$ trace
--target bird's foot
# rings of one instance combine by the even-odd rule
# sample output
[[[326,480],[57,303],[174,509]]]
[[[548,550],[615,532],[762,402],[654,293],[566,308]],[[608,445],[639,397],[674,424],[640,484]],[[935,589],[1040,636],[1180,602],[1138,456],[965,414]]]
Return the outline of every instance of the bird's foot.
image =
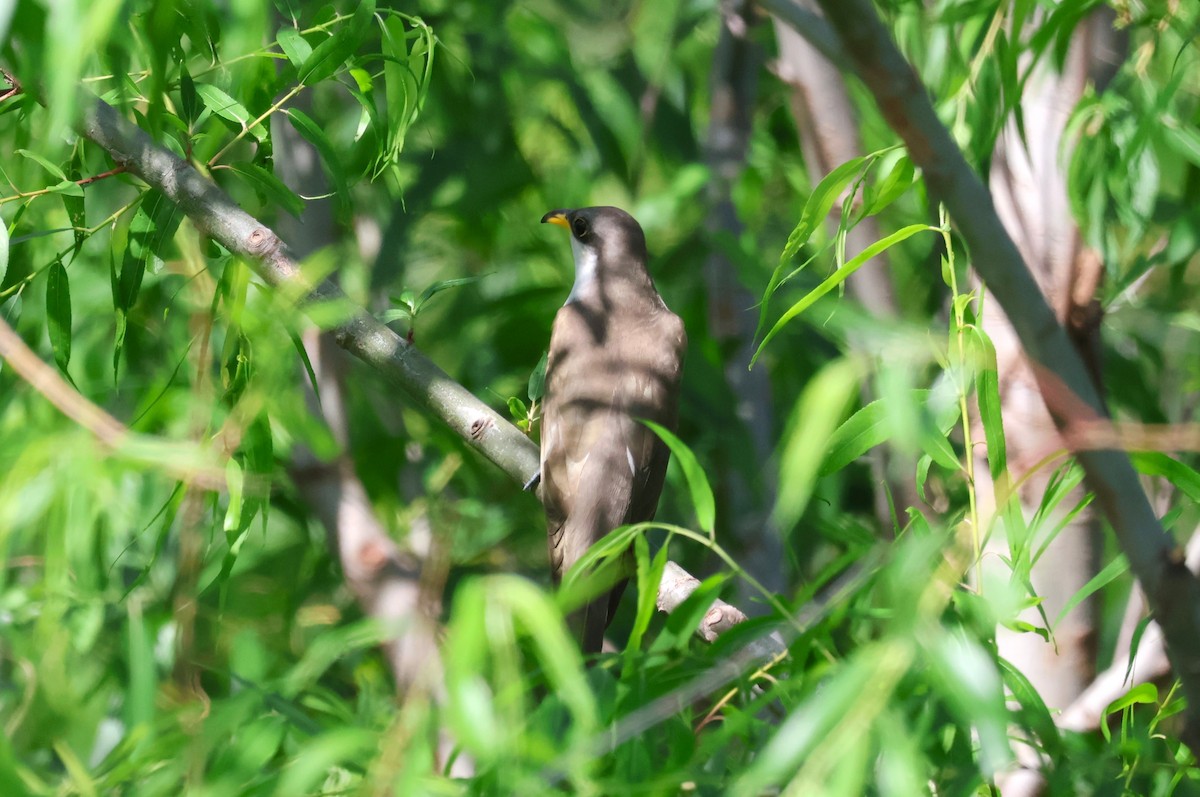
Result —
[[[534,491],[540,483],[541,479],[541,469],[539,468],[522,487],[523,491]]]

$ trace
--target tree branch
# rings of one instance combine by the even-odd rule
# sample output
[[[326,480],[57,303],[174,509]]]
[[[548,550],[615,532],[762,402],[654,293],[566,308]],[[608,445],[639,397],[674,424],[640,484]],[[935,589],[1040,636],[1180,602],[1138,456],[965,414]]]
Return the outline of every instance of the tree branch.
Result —
[[[903,138],[914,161],[923,171],[931,193],[946,205],[972,255],[972,263],[1006,312],[1034,369],[1042,396],[1057,425],[1067,433],[1076,423],[1105,417],[1105,410],[1083,364],[997,216],[990,194],[939,120],[920,78],[900,53],[869,0],[819,0],[826,17],[839,34],[856,71],[875,98],[890,126]],[[1163,529],[1152,510],[1126,454],[1117,450],[1076,452],[1087,479],[1163,629],[1172,662],[1191,706],[1185,736],[1195,750],[1200,743],[1200,586],[1184,565],[1184,553]]]
[[[538,449],[522,433],[450,377],[414,347],[362,309],[355,307],[340,289],[328,280],[312,285],[276,234],[235,204],[219,187],[199,174],[191,165],[155,142],[145,132],[120,116],[113,107],[98,99],[84,114],[83,134],[109,152],[117,163],[159,190],[188,216],[196,228],[230,250],[251,260],[262,279],[309,305],[334,303],[349,309],[349,318],[332,330],[340,346],[375,368],[408,393],[421,406],[443,420],[468,443],[520,483],[537,469]]]

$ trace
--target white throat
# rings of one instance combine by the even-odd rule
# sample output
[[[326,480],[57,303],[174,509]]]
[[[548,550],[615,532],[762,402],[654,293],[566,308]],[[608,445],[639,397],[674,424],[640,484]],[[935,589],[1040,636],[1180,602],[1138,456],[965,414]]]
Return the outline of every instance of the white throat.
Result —
[[[584,294],[588,292],[596,280],[598,265],[598,253],[595,248],[585,246],[572,236],[571,241],[575,270],[575,278],[573,286],[565,304],[580,301]]]

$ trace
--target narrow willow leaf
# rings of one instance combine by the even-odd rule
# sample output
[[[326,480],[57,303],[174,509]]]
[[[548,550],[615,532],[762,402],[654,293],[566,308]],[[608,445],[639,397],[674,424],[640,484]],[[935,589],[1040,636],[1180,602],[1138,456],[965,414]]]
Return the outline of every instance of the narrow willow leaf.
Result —
[[[17,148],[15,153],[33,161],[41,166],[60,181],[64,182],[68,180],[66,175],[60,167],[38,153],[22,148]]]
[[[302,67],[311,55],[313,50],[310,44],[304,38],[297,29],[289,27],[283,27],[277,34],[276,40],[294,68],[298,70]]]
[[[1163,452],[1132,452],[1130,456],[1134,468],[1140,473],[1151,476],[1159,476],[1165,478],[1193,501],[1200,501],[1200,472],[1164,453]]]
[[[324,130],[306,114],[294,107],[287,110],[288,117],[296,131],[317,150],[326,173],[333,185],[336,199],[338,217],[342,219],[348,218],[350,206],[349,197],[349,185],[338,155]]]
[[[65,180],[47,189],[50,193],[54,193],[66,196],[70,196],[82,198],[84,194],[82,187],[72,180]]]
[[[531,373],[528,382],[528,397],[531,401],[536,402],[541,401],[544,396],[545,388],[545,376],[548,358],[548,351],[544,351],[542,356],[537,365]]]
[[[785,269],[790,261],[808,241],[817,228],[824,220],[839,196],[858,175],[865,161],[865,157],[858,157],[840,165],[823,178],[810,195],[801,214],[801,218],[789,236],[779,261],[764,293],[760,307],[760,315],[755,334],[756,339],[765,327],[769,301],[778,287],[784,280]]]
[[[797,523],[806,508],[820,474],[822,462],[834,432],[841,423],[852,400],[857,393],[860,375],[858,366],[850,360],[838,360],[827,365],[811,379],[796,403],[781,442],[779,472],[779,487],[773,517],[780,531],[786,533]]]
[[[1006,446],[1002,417],[1001,397],[999,391],[998,369],[995,348],[986,333],[979,326],[971,326],[970,332],[979,356],[976,373],[976,386],[977,402],[985,436],[987,456],[991,478],[997,481],[1007,469]]]
[[[1118,577],[1128,571],[1129,567],[1128,560],[1123,556],[1117,556],[1073,595],[1063,607],[1054,622],[1052,629],[1056,629],[1066,616],[1078,605]]]
[[[662,545],[653,558],[649,557],[649,544],[645,535],[639,535],[634,539],[635,569],[637,584],[637,609],[634,621],[626,647],[626,661],[632,664],[634,655],[640,650],[644,636],[649,626],[657,605],[657,597],[667,559],[668,545]],[[631,667],[626,667],[628,674],[632,675],[634,671]]]
[[[387,103],[387,150],[379,156],[375,169],[376,174],[397,161],[401,153],[408,130],[424,103],[432,73],[436,40],[429,26],[417,18],[393,14],[382,21],[382,47],[384,59],[385,92]],[[412,48],[408,47],[409,33],[406,29],[407,24],[415,27]]]
[[[480,281],[483,277],[488,275],[473,276],[449,279],[436,282],[427,287],[416,301],[413,309],[418,312],[425,303],[435,295],[445,290],[470,284]]]
[[[173,236],[181,220],[181,216],[176,207],[157,190],[151,190],[144,195],[130,225],[114,295],[114,303],[118,309],[127,311],[135,304],[146,269],[152,258],[159,257]]]
[[[84,200],[82,188],[78,194],[66,193],[60,193],[65,209],[72,226],[75,254],[77,255],[81,249],[86,235],[86,204]],[[78,187],[76,182],[80,177],[77,163],[73,160],[69,179]]]
[[[211,84],[200,83],[195,85],[195,89],[205,106],[214,114],[222,118],[235,123],[243,128],[247,128],[255,117],[240,103],[221,89]],[[268,136],[267,129],[259,123],[249,130],[256,140],[261,142],[266,140]]]
[[[229,164],[229,169],[239,176],[257,192],[298,219],[304,211],[304,201],[298,196],[273,174],[262,167],[248,162],[241,162]]]
[[[1106,719],[1110,715],[1124,710],[1138,704],[1154,704],[1158,702],[1159,698],[1157,686],[1153,683],[1147,682],[1132,687],[1126,694],[1110,703],[1105,709],[1103,715]],[[1111,741],[1111,732],[1106,721],[1101,721],[1100,729],[1106,741]]]
[[[375,12],[375,0],[368,0],[358,4],[348,24],[339,26],[333,34],[314,48],[298,71],[299,83],[307,85],[311,85],[331,77],[358,48],[366,36],[372,18]]]
[[[1063,755],[1063,742],[1058,728],[1040,694],[1024,674],[1005,659],[999,658],[998,663],[1004,684],[1021,709],[1023,722],[1029,726],[1037,735],[1046,752],[1055,757]]]
[[[868,216],[878,214],[906,192],[913,184],[915,177],[915,170],[911,159],[905,155],[901,155],[888,174],[879,185],[869,206],[864,210],[863,215]]]
[[[879,399],[871,402],[856,412],[839,427],[830,438],[829,446],[820,472],[822,476],[835,472],[849,464],[873,448],[889,440],[888,402],[897,399]],[[924,389],[913,389],[899,399],[924,404],[928,399],[931,391]]]
[[[659,424],[643,419],[638,420],[655,432],[668,446],[684,473],[700,528],[712,535],[715,529],[715,499],[707,477],[690,448],[671,432]]]
[[[66,372],[71,356],[72,310],[68,276],[65,268],[60,260],[56,260],[49,268],[47,281],[46,296],[48,332],[56,363],[61,371]]]
[[[903,228],[870,245],[840,268],[795,304],[779,319],[759,345],[750,362],[751,369],[766,346],[770,341],[786,324],[840,284],[869,260],[894,245],[922,231],[941,232],[937,228],[922,224],[915,224]]]
[[[197,92],[196,86],[185,64],[180,63],[180,90],[181,110],[183,114],[183,119],[190,125],[196,121],[199,115],[202,104]]]
[[[9,262],[9,235],[8,228],[1,216],[0,218],[0,284],[3,284],[6,276]]]

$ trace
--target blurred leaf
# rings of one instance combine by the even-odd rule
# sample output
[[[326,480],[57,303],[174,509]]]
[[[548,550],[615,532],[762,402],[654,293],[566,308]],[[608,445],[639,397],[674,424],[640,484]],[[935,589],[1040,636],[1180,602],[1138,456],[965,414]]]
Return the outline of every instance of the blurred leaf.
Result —
[[[1159,700],[1157,685],[1151,682],[1139,684],[1131,688],[1126,694],[1110,703],[1102,713],[1105,718],[1112,714],[1120,712],[1139,704],[1156,704]],[[1100,726],[1101,732],[1106,741],[1111,741],[1111,732],[1106,721],[1101,721]]]
[[[212,84],[198,83],[195,87],[196,92],[205,106],[214,114],[222,118],[235,123],[242,129],[246,129],[255,117],[240,103],[221,89]],[[259,123],[248,130],[258,142],[265,142],[269,135],[263,124]]]
[[[784,313],[762,340],[751,359],[750,368],[755,363],[765,347],[786,324],[848,278],[864,264],[887,249],[921,231],[929,231],[940,232],[937,228],[922,224],[915,224],[903,228],[870,245],[827,278]]]
[[[48,332],[56,363],[61,371],[66,372],[71,356],[72,315],[70,288],[67,274],[61,260],[56,260],[48,270],[46,294]]]
[[[1059,613],[1054,622],[1053,628],[1056,629],[1070,612],[1085,600],[1118,577],[1127,572],[1129,568],[1128,560],[1123,556],[1118,556],[1113,559],[1097,574],[1093,577],[1068,600]]]
[[[273,793],[278,797],[288,797],[320,791],[320,785],[328,776],[332,767],[344,763],[348,766],[357,767],[377,750],[379,739],[376,733],[368,729],[345,726],[324,731],[320,736],[304,741],[297,753],[290,757],[288,764]]]
[[[41,166],[61,182],[70,182],[61,168],[46,158],[39,154],[28,149],[18,148],[14,153],[33,161]]]
[[[298,70],[298,81],[305,85],[313,85],[330,77],[341,68],[345,61],[356,52],[368,33],[371,21],[375,13],[375,0],[366,0],[356,4],[354,13],[348,23],[337,26],[334,33],[315,47]]]
[[[330,179],[334,187],[339,219],[344,219],[348,217],[350,205],[349,186],[346,173],[332,144],[323,129],[310,116],[295,108],[289,108],[286,112],[293,126],[299,134],[315,148],[320,156],[325,173]]]
[[[0,284],[4,284],[8,269],[9,261],[9,233],[8,228],[1,216],[0,218]]]
[[[759,338],[766,325],[769,302],[778,287],[784,280],[784,270],[793,258],[808,241],[819,225],[823,223],[840,194],[856,179],[866,161],[866,157],[858,157],[840,165],[823,178],[807,199],[799,221],[789,236],[779,261],[769,281],[761,301],[759,318],[754,338]]]
[[[700,529],[712,536],[715,530],[715,499],[706,475],[689,447],[671,432],[661,425],[645,419],[638,419],[641,423],[650,428],[668,446],[684,473]]]
[[[548,350],[542,352],[543,353],[537,365],[531,373],[528,382],[528,398],[533,402],[539,402],[544,398],[545,376],[548,358]]]
[[[304,210],[304,201],[273,174],[260,166],[248,162],[230,163],[228,168],[243,179],[250,187],[263,196],[270,202],[278,206],[296,218],[300,218]]]
[[[297,29],[289,27],[281,27],[276,36],[276,40],[292,65],[299,71],[312,54],[312,48]]]
[[[994,663],[977,642],[960,631],[938,634],[929,649],[927,661],[935,675],[934,683],[963,723],[976,731],[979,735],[981,766],[986,777],[990,777],[1011,762],[1013,755],[1008,742],[1008,717],[1001,681]]]
[[[812,494],[831,440],[859,386],[860,368],[851,360],[837,360],[823,367],[808,383],[795,405],[780,444],[779,488],[772,517],[781,532],[788,532],[801,518]]]
[[[1002,417],[1002,402],[999,390],[999,380],[995,349],[990,339],[981,327],[971,326],[969,333],[978,352],[979,360],[976,367],[976,393],[980,420],[983,426],[990,474],[993,480],[999,480],[1007,470],[1006,447]]]
[[[873,448],[887,441],[890,433],[889,415],[887,403],[901,399],[924,405],[932,392],[925,389],[913,389],[904,396],[874,400],[860,409],[837,428],[831,436],[820,472],[820,476],[826,476],[843,468]]]
[[[1200,472],[1162,452],[1143,451],[1130,453],[1130,458],[1135,469],[1143,475],[1163,477],[1193,501],[1200,501]]]

